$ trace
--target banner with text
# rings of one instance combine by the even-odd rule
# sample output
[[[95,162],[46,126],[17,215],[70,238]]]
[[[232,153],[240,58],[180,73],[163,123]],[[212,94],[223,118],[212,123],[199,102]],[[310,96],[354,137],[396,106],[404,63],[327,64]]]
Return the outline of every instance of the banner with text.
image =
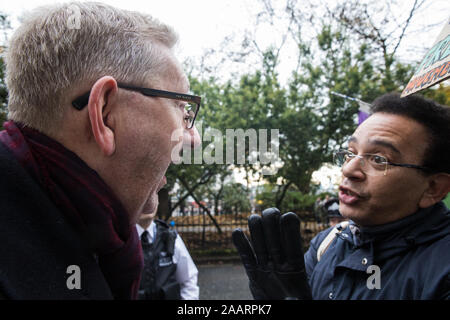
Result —
[[[427,53],[413,76],[403,91],[401,96],[401,98],[429,87],[450,77],[450,19],[449,19],[431,49]]]

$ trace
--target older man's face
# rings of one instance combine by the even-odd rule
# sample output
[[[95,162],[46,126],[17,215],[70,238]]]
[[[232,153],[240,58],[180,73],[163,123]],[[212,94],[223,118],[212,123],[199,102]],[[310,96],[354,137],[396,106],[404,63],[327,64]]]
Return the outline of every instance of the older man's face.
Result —
[[[184,102],[165,98],[153,97],[148,97],[138,93],[123,90],[123,94],[127,95],[124,99],[126,103],[121,121],[125,122],[122,128],[126,128],[119,136],[116,147],[121,150],[124,158],[124,162],[130,166],[124,166],[124,170],[128,170],[136,183],[136,190],[130,190],[130,196],[136,195],[137,202],[147,198],[145,205],[148,212],[155,212],[158,202],[157,192],[165,185],[165,173],[172,160],[172,155],[177,153],[181,148],[182,144],[194,145],[199,143],[199,134],[195,127],[191,129],[186,129]],[[174,57],[169,54],[168,71],[164,76],[149,80],[144,86],[151,88],[188,94],[189,84],[186,77]]]
[[[351,219],[363,226],[384,224],[400,219],[415,212],[419,207],[420,200],[426,188],[426,177],[417,169],[389,166],[385,174],[375,176],[366,174],[356,157],[343,166],[343,178],[340,188],[339,196],[340,202],[340,211],[343,216]],[[370,117],[358,127],[350,140],[348,149],[356,155],[360,155],[368,153],[382,155],[394,163],[404,163],[421,165],[425,154],[425,150],[428,144],[428,135],[425,128],[414,120],[401,116],[384,113],[376,113]]]

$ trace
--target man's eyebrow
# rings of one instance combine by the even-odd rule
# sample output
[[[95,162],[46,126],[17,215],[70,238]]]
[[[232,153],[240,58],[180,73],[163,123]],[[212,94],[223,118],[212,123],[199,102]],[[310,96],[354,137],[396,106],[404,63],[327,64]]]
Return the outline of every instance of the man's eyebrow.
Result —
[[[372,144],[378,145],[389,148],[390,149],[396,153],[399,154],[401,154],[399,150],[393,145],[389,142],[382,140],[369,140],[369,143]]]
[[[396,153],[401,154],[401,153],[394,145],[389,142],[383,140],[379,140],[375,139],[376,140],[369,140],[369,144],[378,145],[389,148],[390,149]],[[356,137],[352,136],[348,139],[348,143],[355,142],[353,143],[358,143],[358,141]]]

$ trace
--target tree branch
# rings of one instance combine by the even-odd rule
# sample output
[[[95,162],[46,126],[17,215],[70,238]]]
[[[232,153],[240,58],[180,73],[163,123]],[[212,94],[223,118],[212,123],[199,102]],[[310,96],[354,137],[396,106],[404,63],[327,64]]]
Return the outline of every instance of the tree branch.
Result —
[[[397,43],[392,52],[392,55],[394,55],[400,44],[403,38],[413,16],[416,10],[420,8],[424,2],[423,0],[418,6],[418,0],[415,0],[412,8],[402,30],[402,32],[397,42]]]
[[[202,209],[206,211],[209,217],[213,222],[213,223],[218,231],[219,234],[222,234],[222,231],[219,225],[212,215],[211,216],[210,210],[203,205],[198,199],[191,188],[190,188],[188,184],[184,179],[185,178],[180,177],[179,180],[180,182],[183,186],[185,188],[188,190],[189,195],[191,195],[194,200]]]

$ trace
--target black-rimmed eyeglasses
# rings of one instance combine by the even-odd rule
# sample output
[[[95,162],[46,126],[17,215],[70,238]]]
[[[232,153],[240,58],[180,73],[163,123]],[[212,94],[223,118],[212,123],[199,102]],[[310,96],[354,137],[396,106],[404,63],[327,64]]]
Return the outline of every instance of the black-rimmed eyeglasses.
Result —
[[[118,87],[124,89],[138,92],[146,96],[153,97],[159,97],[187,102],[185,106],[186,115],[185,116],[186,125],[188,129],[191,129],[193,126],[199,110],[201,101],[201,97],[199,96],[192,95],[174,92],[166,91],[155,89],[137,87],[121,83],[117,83]],[[81,110],[88,104],[90,93],[90,91],[72,101],[72,104],[76,109]]]

